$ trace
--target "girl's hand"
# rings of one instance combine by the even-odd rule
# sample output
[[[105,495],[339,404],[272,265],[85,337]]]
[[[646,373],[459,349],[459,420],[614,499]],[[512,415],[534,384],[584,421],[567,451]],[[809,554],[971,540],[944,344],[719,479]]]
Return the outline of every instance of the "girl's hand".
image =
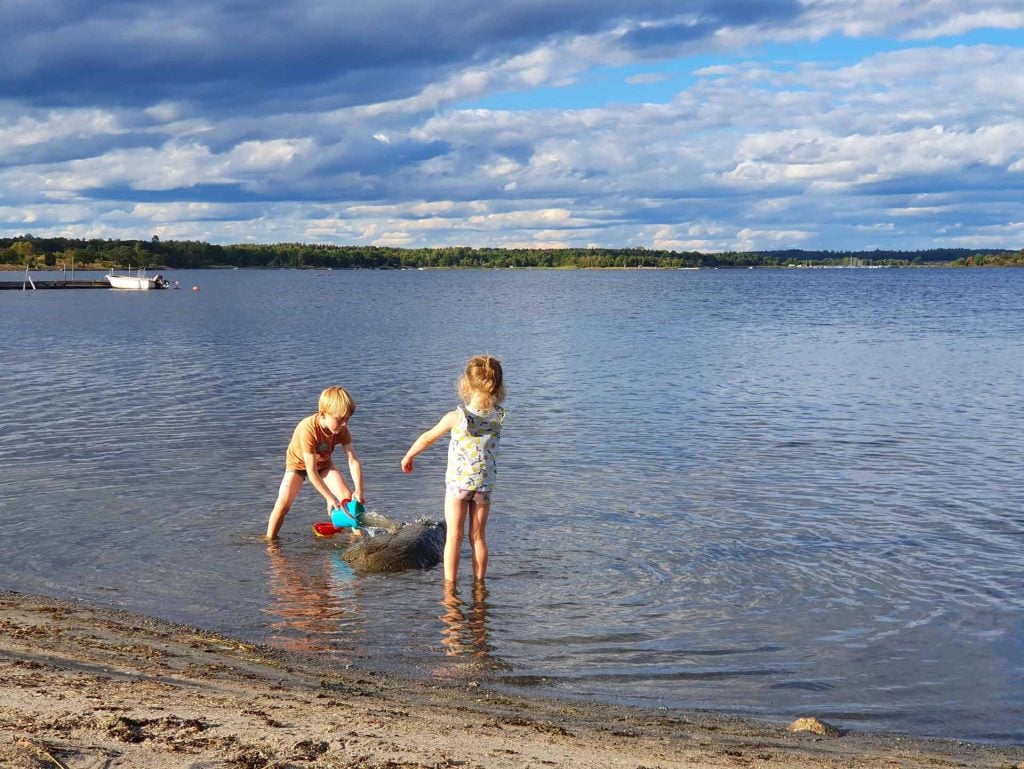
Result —
[[[404,457],[401,462],[401,467],[404,473],[409,474],[413,473],[413,458],[409,457]]]

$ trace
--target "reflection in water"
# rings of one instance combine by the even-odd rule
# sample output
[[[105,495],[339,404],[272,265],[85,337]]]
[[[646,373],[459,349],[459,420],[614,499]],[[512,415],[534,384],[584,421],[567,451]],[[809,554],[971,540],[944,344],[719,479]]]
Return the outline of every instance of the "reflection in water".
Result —
[[[275,600],[265,611],[278,618],[269,624],[273,632],[269,642],[279,647],[302,652],[352,653],[361,651],[365,619],[360,602],[358,578],[337,550],[329,554],[317,553],[313,562],[288,557],[277,541],[267,545],[269,560],[269,589]]]
[[[441,642],[448,656],[471,654],[478,657],[487,657],[491,649],[488,639],[488,616],[487,589],[484,584],[476,583],[473,588],[473,603],[469,606],[467,615],[466,605],[460,598],[454,586],[446,585],[444,598],[442,604],[445,610],[441,617],[444,623]]]
[[[479,675],[485,672],[508,668],[509,666],[491,654],[493,648],[490,639],[488,591],[484,583],[476,583],[473,587],[472,603],[468,604],[461,599],[456,588],[448,583],[445,587],[445,594],[441,604],[444,612],[439,616],[442,621],[441,643],[447,657],[459,658],[459,665],[444,661],[435,669],[435,677],[458,677],[462,675]]]

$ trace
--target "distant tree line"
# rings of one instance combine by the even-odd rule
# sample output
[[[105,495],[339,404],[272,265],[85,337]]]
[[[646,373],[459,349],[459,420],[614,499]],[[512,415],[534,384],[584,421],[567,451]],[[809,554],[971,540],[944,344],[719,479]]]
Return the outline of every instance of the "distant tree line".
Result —
[[[947,266],[1024,266],[1024,251],[957,249],[846,251],[784,250],[713,253],[686,251],[653,250],[641,247],[615,249],[611,248],[518,249],[457,247],[408,248],[291,243],[216,245],[198,241],[88,239],[62,238],[37,238],[29,234],[0,240],[0,264],[55,267],[102,268],[116,267],[171,268],[185,269],[225,267],[256,268],[371,268],[375,269],[428,268],[651,268],[833,266],[853,265],[868,266],[942,265]]]

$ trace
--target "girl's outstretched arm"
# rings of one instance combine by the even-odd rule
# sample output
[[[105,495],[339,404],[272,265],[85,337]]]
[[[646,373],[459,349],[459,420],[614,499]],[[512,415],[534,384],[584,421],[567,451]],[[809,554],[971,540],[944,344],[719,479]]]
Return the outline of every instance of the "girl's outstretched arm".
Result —
[[[402,471],[410,474],[413,470],[413,459],[456,425],[460,412],[456,409],[444,415],[434,427],[420,435],[406,453],[401,462]]]

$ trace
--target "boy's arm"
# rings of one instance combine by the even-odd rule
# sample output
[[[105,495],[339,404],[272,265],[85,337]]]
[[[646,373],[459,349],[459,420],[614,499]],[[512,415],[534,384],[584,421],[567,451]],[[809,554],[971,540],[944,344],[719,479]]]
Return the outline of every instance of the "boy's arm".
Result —
[[[355,452],[351,443],[341,445],[346,454],[348,461],[348,465],[353,483],[353,498],[362,503],[364,498],[361,461]]]
[[[336,499],[333,492],[329,489],[317,470],[316,455],[310,451],[303,454],[303,458],[305,465],[307,478],[318,492],[325,498],[332,509],[338,507],[341,500]]]
[[[460,412],[456,409],[444,415],[438,423],[431,429],[421,434],[409,449],[401,461],[402,470],[406,473],[411,473],[413,469],[413,459],[456,425]]]

